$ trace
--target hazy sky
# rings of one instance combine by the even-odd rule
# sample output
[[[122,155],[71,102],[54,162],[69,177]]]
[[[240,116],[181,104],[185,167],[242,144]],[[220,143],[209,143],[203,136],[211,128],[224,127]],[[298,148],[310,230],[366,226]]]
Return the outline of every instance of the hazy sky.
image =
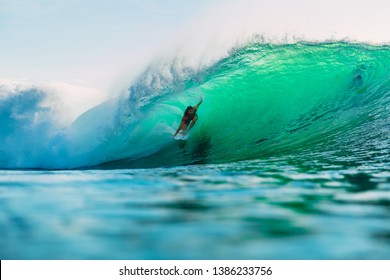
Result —
[[[174,48],[175,44],[180,45],[191,38],[197,38],[198,44],[206,46],[218,36],[223,41],[234,41],[243,34],[259,33],[271,38],[281,38],[285,36],[302,36],[308,39],[347,39],[377,43],[390,42],[389,25],[390,2],[386,0],[334,0],[312,1],[306,0],[244,1],[227,0],[93,0],[0,0],[0,79],[25,80],[32,82],[60,82],[105,89],[118,79],[122,79],[130,72],[162,49]]]

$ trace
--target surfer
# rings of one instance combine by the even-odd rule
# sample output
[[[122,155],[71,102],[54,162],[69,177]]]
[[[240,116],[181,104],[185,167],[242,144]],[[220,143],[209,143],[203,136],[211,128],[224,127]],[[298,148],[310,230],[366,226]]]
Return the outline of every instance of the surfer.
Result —
[[[192,106],[188,106],[185,111],[181,121],[181,123],[179,127],[174,135],[174,137],[180,132],[178,131],[182,131],[181,133],[185,135],[195,124],[198,118],[198,115],[196,114],[197,110],[201,104],[203,100],[202,98],[199,103],[193,107]]]

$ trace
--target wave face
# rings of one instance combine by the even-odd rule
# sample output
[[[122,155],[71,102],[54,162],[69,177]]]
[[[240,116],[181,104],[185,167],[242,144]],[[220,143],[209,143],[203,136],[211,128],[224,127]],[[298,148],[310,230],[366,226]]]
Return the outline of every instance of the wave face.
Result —
[[[170,92],[158,92],[159,98],[148,101],[145,118],[137,127],[135,136],[130,138],[128,149],[149,156],[141,159],[129,159],[108,165],[113,167],[178,165],[197,163],[221,163],[275,156],[290,156],[307,154],[342,160],[343,157],[360,156],[374,158],[386,158],[389,145],[388,116],[390,85],[390,47],[376,47],[364,45],[344,43],[325,43],[321,44],[303,44],[281,45],[251,44],[235,51],[212,66],[193,73],[189,71],[186,76],[163,88],[171,88]],[[188,141],[184,143],[172,143],[170,134],[177,126],[185,106],[197,101],[197,96],[203,96],[204,101],[199,110],[199,119]]]
[[[23,161],[16,164],[6,160],[0,161],[1,167],[64,168],[86,167],[98,165],[103,168],[153,167],[206,163],[222,163],[271,157],[290,157],[303,160],[318,157],[322,160],[330,160],[353,163],[367,161],[378,163],[388,161],[390,143],[389,118],[390,98],[390,47],[338,42],[340,43],[300,43],[285,45],[252,43],[233,50],[226,56],[210,66],[188,67],[177,58],[169,63],[162,62],[149,67],[129,89],[127,96],[100,105],[83,114],[63,134],[63,147],[60,161],[55,154],[43,164],[38,161],[23,165]],[[198,112],[199,119],[186,142],[174,141],[172,135],[176,129],[186,106],[196,104],[201,96],[204,100]],[[47,150],[43,149],[41,154],[47,158]],[[1,113],[4,120],[4,107]]]

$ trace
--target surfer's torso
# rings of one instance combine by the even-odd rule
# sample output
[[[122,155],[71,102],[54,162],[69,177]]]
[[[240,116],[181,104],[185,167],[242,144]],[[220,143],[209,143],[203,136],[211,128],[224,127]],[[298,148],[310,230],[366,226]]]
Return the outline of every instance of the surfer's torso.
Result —
[[[183,122],[184,122],[187,127],[195,117],[196,116],[198,115],[194,113],[193,115],[187,115],[183,116],[182,121]]]

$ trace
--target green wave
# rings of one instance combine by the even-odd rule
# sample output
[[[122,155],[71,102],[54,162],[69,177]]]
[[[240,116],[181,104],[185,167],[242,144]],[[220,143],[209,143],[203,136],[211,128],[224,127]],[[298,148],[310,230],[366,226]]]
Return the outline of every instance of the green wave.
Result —
[[[172,69],[170,82],[161,82],[158,90],[152,86],[156,79],[145,86],[145,81],[152,71],[155,78],[159,77],[155,69],[149,69],[129,91],[134,94],[143,89],[145,95],[153,91],[154,97],[138,104],[141,116],[133,116],[126,126],[125,150],[126,160],[106,165],[113,167],[131,167],[177,165],[197,163],[219,163],[276,156],[292,156],[304,153],[346,154],[350,151],[367,150],[368,142],[376,141],[388,148],[388,135],[387,128],[389,124],[388,110],[390,101],[390,46],[375,46],[338,42],[340,43],[301,43],[286,45],[261,44],[255,43],[233,51],[225,58],[210,66],[197,71],[188,71],[179,77]],[[189,138],[185,143],[173,141],[171,135],[178,125],[185,107],[197,102],[199,97],[205,99],[198,112],[199,119]],[[370,147],[366,154],[378,149]],[[119,159],[121,153],[116,152]]]

